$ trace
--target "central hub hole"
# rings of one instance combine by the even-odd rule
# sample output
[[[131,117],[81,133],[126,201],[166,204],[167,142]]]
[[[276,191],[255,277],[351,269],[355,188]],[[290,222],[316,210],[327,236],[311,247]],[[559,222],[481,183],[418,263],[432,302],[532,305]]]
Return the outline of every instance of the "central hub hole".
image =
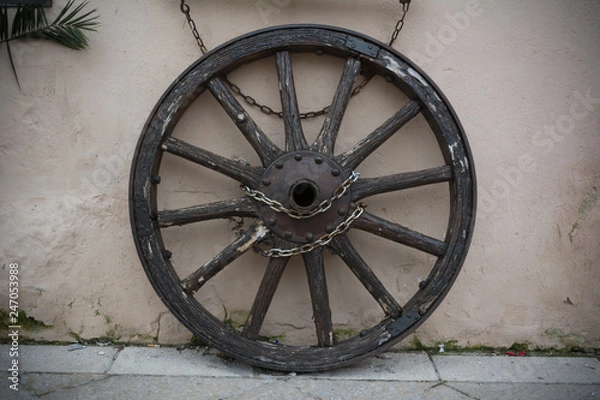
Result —
[[[316,204],[318,197],[318,189],[315,183],[308,181],[300,181],[292,186],[291,191],[291,197],[292,203],[300,208],[310,208]]]

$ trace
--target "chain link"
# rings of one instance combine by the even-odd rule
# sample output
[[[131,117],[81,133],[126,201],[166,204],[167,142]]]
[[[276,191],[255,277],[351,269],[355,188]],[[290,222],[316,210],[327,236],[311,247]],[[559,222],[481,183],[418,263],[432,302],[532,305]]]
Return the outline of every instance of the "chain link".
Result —
[[[288,249],[274,248],[267,250],[259,250],[261,255],[265,257],[277,258],[288,257],[304,254],[310,252],[319,247],[325,246],[330,243],[332,239],[348,230],[352,223],[360,217],[363,213],[366,205],[361,203],[357,207],[348,217],[348,218],[337,226],[331,233],[327,233],[315,241],[304,245]]]
[[[249,105],[258,109],[263,113],[267,115],[273,115],[283,119],[283,111],[276,111],[271,107],[261,103],[251,96],[247,95],[236,85],[226,78],[225,81],[232,91],[241,97]],[[186,16],[187,22],[198,45],[203,55],[208,51],[198,31],[195,23],[190,14],[190,7],[186,4],[186,0],[181,0],[180,7],[181,12]],[[398,0],[402,7],[403,12],[399,20],[397,21],[389,42],[389,46],[393,45],[404,25],[404,21],[409,9],[411,0]],[[327,106],[319,110],[300,113],[299,119],[311,119],[323,115],[328,114],[331,106]],[[363,81],[354,88],[351,95],[353,97],[359,94],[364,87],[370,82],[374,75],[370,74],[363,78]]]
[[[270,198],[260,191],[252,189],[245,185],[241,185],[242,190],[249,196],[262,203],[265,204],[274,211],[278,213],[283,213],[294,219],[308,219],[325,212],[329,209],[334,201],[342,197],[353,183],[354,183],[358,180],[360,173],[353,171],[349,177],[341,184],[335,190],[331,198],[324,200],[311,210],[297,210],[286,208],[283,204],[276,200]]]
[[[404,21],[407,14],[408,13],[411,0],[399,0],[399,3],[402,5],[403,13],[399,20],[396,23],[395,28],[391,36],[391,38],[388,44],[390,46],[392,46],[397,39],[399,35],[399,34],[403,27],[405,22]]]
[[[187,22],[198,45],[202,53],[202,54],[206,54],[208,50],[203,41],[197,29],[195,22],[192,18],[190,12],[190,8],[188,4],[186,4],[185,0],[181,0],[180,6],[180,10],[186,17]]]
[[[238,95],[249,105],[258,109],[263,113],[267,115],[274,115],[280,118],[283,118],[283,112],[275,110],[269,106],[260,103],[255,99],[251,96],[245,94],[237,85],[232,82],[226,77],[225,82],[230,88],[232,92]],[[327,106],[322,109],[299,114],[299,119],[309,119],[329,113],[330,107],[331,106]]]
[[[349,177],[341,184],[335,190],[331,198],[324,200],[311,210],[306,211],[289,209],[277,200],[271,199],[263,193],[243,185],[241,187],[246,194],[258,201],[263,203],[276,212],[286,214],[290,217],[296,219],[304,219],[311,218],[328,210],[334,201],[340,198],[345,194],[352,184],[358,180],[359,176],[359,172],[353,171]],[[262,256],[275,258],[290,257],[307,253],[318,247],[325,246],[335,237],[345,232],[355,220],[359,218],[367,205],[360,203],[354,211],[331,232],[325,234],[315,241],[304,245],[288,249],[272,248],[267,250],[261,249],[256,245],[256,249]]]

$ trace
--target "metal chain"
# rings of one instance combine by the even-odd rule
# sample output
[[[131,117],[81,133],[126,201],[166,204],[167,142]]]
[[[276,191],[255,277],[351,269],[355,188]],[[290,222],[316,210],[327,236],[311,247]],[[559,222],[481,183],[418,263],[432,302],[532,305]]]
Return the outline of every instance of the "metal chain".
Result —
[[[267,115],[274,115],[280,118],[284,118],[282,111],[277,111],[267,105],[261,103],[251,96],[247,95],[236,85],[226,78],[225,81],[234,93],[242,97],[247,104],[258,109],[263,113]],[[195,23],[190,14],[190,7],[186,4],[186,0],[181,0],[180,7],[181,12],[185,15],[193,35],[203,55],[208,51],[198,31]],[[409,9],[411,0],[398,0],[402,7],[403,12],[399,20],[397,21],[389,42],[389,46],[393,45],[404,25],[404,21]],[[311,119],[328,113],[331,106],[327,106],[319,110],[299,114],[299,119]],[[353,90],[351,97],[358,95],[361,91],[370,81],[374,75],[369,73]]]
[[[353,183],[354,183],[358,180],[360,173],[353,171],[349,177],[341,184],[335,190],[331,198],[324,200],[314,208],[307,211],[290,209],[286,207],[278,201],[270,198],[260,191],[252,189],[245,185],[241,185],[242,190],[249,196],[262,203],[265,204],[274,211],[278,213],[283,213],[294,219],[308,219],[325,212],[329,209],[334,201],[342,197]]]
[[[390,43],[387,45],[392,46],[398,37],[400,32],[401,31],[403,27],[405,22],[404,21],[409,9],[410,4],[411,0],[399,0],[399,2],[402,6],[403,10],[403,13],[399,20],[396,23],[395,28],[391,36]]]
[[[352,223],[362,215],[366,206],[367,205],[361,203],[357,207],[348,217],[348,218],[337,226],[331,233],[327,233],[315,241],[304,245],[288,249],[274,248],[267,250],[260,250],[260,254],[265,257],[279,258],[286,257],[290,257],[307,253],[319,247],[325,246],[330,243],[332,239],[348,230]]]
[[[267,115],[274,115],[280,118],[283,118],[283,112],[275,110],[269,106],[260,103],[255,99],[251,96],[245,94],[237,85],[232,82],[226,77],[225,82],[235,94],[239,95],[247,104],[258,109],[263,113]],[[300,113],[299,116],[300,119],[309,119],[314,118],[321,115],[327,114],[330,110],[330,106],[327,106],[322,109],[317,111],[312,111],[304,113]]]
[[[181,0],[180,6],[180,10],[186,17],[188,25],[189,25],[193,35],[196,40],[199,47],[204,56],[208,50],[203,41],[197,29],[195,22],[192,18],[190,12],[190,7],[186,4],[185,0]]]

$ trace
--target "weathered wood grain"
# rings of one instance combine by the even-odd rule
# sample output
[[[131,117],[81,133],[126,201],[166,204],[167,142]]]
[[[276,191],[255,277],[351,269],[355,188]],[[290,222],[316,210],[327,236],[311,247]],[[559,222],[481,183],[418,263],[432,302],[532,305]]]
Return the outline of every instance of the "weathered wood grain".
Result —
[[[437,183],[445,182],[451,180],[453,175],[451,168],[446,166],[423,170],[396,174],[382,177],[359,179],[352,187],[352,200],[356,201],[379,194],[417,187]]]
[[[395,318],[399,317],[402,313],[402,308],[395,299],[389,292],[364,260],[356,250],[346,235],[342,235],[333,239],[330,245],[342,259],[363,285],[378,303],[382,308],[386,315]]]
[[[261,241],[267,235],[268,231],[261,223],[256,222],[246,231],[244,235],[239,238],[225,248],[217,255],[203,265],[197,270],[181,281],[181,285],[184,289],[186,293],[191,294],[198,290],[209,280],[222,270],[228,265],[249,250],[251,250],[254,244]]]
[[[332,322],[331,311],[329,303],[329,297],[325,274],[322,248],[318,248],[309,253],[303,254],[304,261],[308,279],[308,283],[311,296],[313,311],[313,317],[315,324],[318,343],[319,347],[327,347],[335,345],[335,339]]]
[[[385,122],[373,132],[364,139],[355,145],[352,149],[337,157],[344,170],[349,172],[357,168],[359,164],[384,143],[401,128],[418,114],[421,109],[418,102],[411,101]]]
[[[401,244],[438,256],[444,256],[447,246],[445,242],[439,240],[420,233],[398,224],[393,223],[365,212],[351,227],[362,230]]]
[[[255,168],[245,167],[239,163],[226,158],[211,152],[197,147],[176,138],[169,137],[163,145],[163,149],[169,153],[176,155],[193,162],[221,173],[241,183],[250,187],[256,187],[262,173],[262,171]]]
[[[255,341],[258,337],[266,315],[282,276],[289,261],[289,258],[270,258],[256,296],[242,331],[242,335],[246,338]],[[273,246],[281,247],[283,244],[281,240],[276,240]]]
[[[256,123],[235,98],[221,78],[214,78],[208,84],[209,90],[221,105],[228,115],[260,157],[262,163],[265,167],[272,163],[275,159],[283,153],[266,135],[258,126]]]
[[[351,57],[347,59],[345,66],[336,91],[333,98],[329,112],[326,117],[322,128],[317,138],[313,147],[317,151],[329,156],[333,155],[336,139],[353,90],[353,85],[360,71],[361,63],[360,61]]]
[[[276,64],[279,82],[279,89],[282,107],[282,115],[284,123],[286,151],[303,150],[308,149],[308,145],[303,132],[300,119],[300,115],[297,98],[290,55],[288,51],[281,51],[276,54]]]
[[[255,207],[247,197],[234,199],[206,204],[171,210],[162,210],[157,213],[157,219],[160,227],[163,228],[173,226],[180,226],[192,223],[216,219],[235,217],[257,217],[257,212]]]

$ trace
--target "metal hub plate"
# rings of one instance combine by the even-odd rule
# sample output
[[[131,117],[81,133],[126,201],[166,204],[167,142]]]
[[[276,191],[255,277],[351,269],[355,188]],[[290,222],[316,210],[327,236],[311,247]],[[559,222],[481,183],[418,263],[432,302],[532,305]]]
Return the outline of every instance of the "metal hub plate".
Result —
[[[347,178],[341,167],[328,157],[312,151],[297,151],[283,155],[272,163],[266,170],[262,177],[258,190],[264,193],[268,198],[278,201],[286,208],[307,211],[315,208],[323,201],[331,198],[336,190]],[[309,243],[332,231],[345,220],[349,211],[351,190],[348,190],[343,196],[333,202],[331,207],[325,212],[306,219],[295,219],[282,212],[277,212],[265,204],[259,202],[259,213],[266,225],[276,234],[286,240],[297,243]]]

